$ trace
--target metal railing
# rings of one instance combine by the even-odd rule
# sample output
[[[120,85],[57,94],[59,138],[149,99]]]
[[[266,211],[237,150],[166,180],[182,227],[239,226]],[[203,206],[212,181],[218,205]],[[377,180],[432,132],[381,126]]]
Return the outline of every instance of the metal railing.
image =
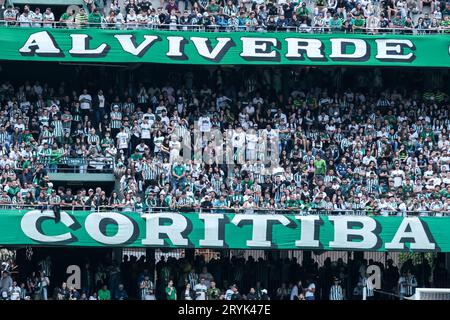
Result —
[[[111,157],[99,156],[101,157],[89,157],[85,158],[79,157],[62,157],[58,160],[56,164],[52,164],[52,160],[51,156],[39,156],[37,163],[41,163],[45,165],[49,173],[83,173],[96,172],[101,171],[101,173],[113,173],[115,166],[115,159]],[[36,167],[33,164],[31,167],[32,168]]]
[[[89,22],[83,23],[54,21],[56,22],[24,22],[9,20],[0,20],[0,26],[9,27],[22,27],[74,29],[88,29],[133,30],[148,30],[171,31],[217,32],[261,32],[259,33],[274,32],[309,33],[318,34],[340,34],[344,33],[349,34],[398,34],[419,35],[450,34],[450,27],[427,28],[427,29],[399,27],[386,28],[374,27],[369,27],[357,28],[350,30],[335,28],[328,26],[319,27],[305,26],[268,26],[264,25],[258,26],[234,26],[214,24],[207,25],[187,24],[141,24],[134,22],[122,22],[124,21],[95,23]]]
[[[187,207],[149,207],[144,210],[136,208],[126,204],[103,205],[87,204],[83,205],[75,204],[69,204],[61,203],[57,204],[44,202],[28,204],[22,203],[5,203],[0,200],[0,210],[11,210],[26,211],[38,209],[39,210],[46,210],[51,209],[56,206],[65,211],[91,211],[95,212],[106,211],[134,212],[141,213],[176,213],[212,213],[235,214],[283,214],[308,215],[348,216],[407,216],[412,217],[416,216],[437,217],[445,217],[450,216],[450,210],[431,211],[427,210],[402,211],[372,210],[338,210],[316,209],[282,209],[260,208],[229,208],[219,207],[203,208],[199,206]]]

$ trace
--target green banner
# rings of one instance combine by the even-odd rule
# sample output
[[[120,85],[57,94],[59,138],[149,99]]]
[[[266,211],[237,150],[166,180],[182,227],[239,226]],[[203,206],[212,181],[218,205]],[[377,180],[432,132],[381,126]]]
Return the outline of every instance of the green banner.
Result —
[[[2,210],[0,214],[0,245],[7,245],[109,247],[113,246],[124,247],[186,248],[247,249],[281,249],[391,251],[429,251],[450,252],[450,217],[380,217],[358,216],[338,216],[290,214],[234,214],[212,213],[178,213],[170,212],[141,214],[133,212],[109,212],[61,211],[61,220],[56,224],[52,210]]]
[[[439,35],[392,35],[332,34],[309,34],[292,32],[274,33],[242,32],[206,32],[138,30],[67,29],[0,27],[0,59],[9,60],[22,60],[80,62],[110,62],[126,63],[131,62],[244,65],[245,64],[325,65],[450,67],[450,36],[445,34]]]

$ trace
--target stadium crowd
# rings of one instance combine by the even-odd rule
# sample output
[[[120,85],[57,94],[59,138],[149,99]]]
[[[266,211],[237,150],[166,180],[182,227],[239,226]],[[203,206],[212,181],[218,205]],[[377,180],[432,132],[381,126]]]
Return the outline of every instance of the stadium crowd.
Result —
[[[391,258],[386,261],[386,265],[377,261],[356,258],[345,261],[341,258],[333,261],[328,257],[321,266],[311,258],[303,258],[302,262],[294,258],[271,258],[266,259],[249,257],[213,258],[206,262],[204,255],[197,255],[192,259],[186,258],[162,257],[156,264],[143,256],[138,259],[134,256],[124,256],[122,263],[109,259],[98,260],[94,266],[87,259],[81,267],[81,281],[79,290],[67,282],[55,283],[53,265],[49,257],[38,262],[37,270],[24,277],[11,276],[9,269],[4,269],[0,283],[1,298],[5,300],[29,299],[34,300],[125,300],[130,299],[149,300],[363,300],[363,290],[366,290],[367,299],[402,299],[414,295],[416,287],[448,288],[449,284],[448,271],[442,262],[436,259],[430,262],[426,258],[414,264],[411,258],[397,267]],[[368,265],[380,267],[381,277],[381,288],[376,290],[371,283]]]
[[[278,31],[379,33],[394,32],[408,34],[416,33],[420,34],[433,33],[439,31],[450,32],[450,2],[433,0],[384,0],[380,1],[362,0],[319,0],[313,1],[283,0],[198,0],[183,1],[171,0],[162,0],[155,9],[150,0],[133,0],[125,1],[125,7],[121,7],[118,0],[114,0],[109,7],[97,6],[95,1],[89,1],[87,7],[76,11],[71,8],[57,19],[49,7],[43,12],[38,6],[33,10],[27,5],[22,9],[9,6],[4,10],[3,15],[6,25],[19,25],[23,27],[46,27],[65,26],[71,28],[97,27],[127,29],[147,28],[152,29],[191,30],[224,31]]]
[[[38,82],[14,86],[6,80],[0,87],[1,116],[0,127],[0,205],[23,207],[34,205],[84,209],[118,210],[144,212],[158,208],[182,211],[204,210],[225,211],[244,210],[244,212],[284,210],[298,210],[307,213],[390,215],[448,215],[450,203],[450,187],[449,96],[442,91],[405,91],[382,88],[379,70],[375,69],[357,81],[374,80],[370,92],[357,85],[334,93],[323,88],[306,85],[309,72],[295,76],[288,88],[281,85],[282,70],[266,68],[260,76],[250,74],[240,80],[218,67],[209,81],[191,72],[186,72],[180,82],[169,82],[163,85],[130,84],[120,95],[115,87],[77,90],[64,81],[57,88]],[[53,186],[47,174],[59,171],[74,167],[79,173],[110,170],[115,173],[119,187],[110,193],[95,186],[78,190]],[[229,164],[218,160],[222,146],[231,147],[233,157]],[[216,144],[211,132],[224,134],[223,144]],[[70,166],[70,159],[81,160],[81,164]],[[188,159],[184,147],[195,152]],[[205,159],[198,158],[199,150]]]

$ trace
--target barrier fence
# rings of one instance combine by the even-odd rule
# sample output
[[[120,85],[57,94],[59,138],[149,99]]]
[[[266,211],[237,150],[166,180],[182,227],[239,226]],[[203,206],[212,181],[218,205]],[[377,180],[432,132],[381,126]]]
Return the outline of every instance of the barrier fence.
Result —
[[[373,27],[364,27],[346,30],[342,28],[335,28],[327,26],[320,27],[302,26],[234,26],[214,24],[208,25],[184,24],[147,24],[149,23],[141,24],[133,22],[106,22],[96,23],[88,22],[84,23],[68,22],[32,22],[34,21],[25,22],[6,20],[0,20],[0,26],[13,27],[22,27],[71,29],[95,29],[128,30],[146,30],[206,32],[276,32],[308,33],[319,34],[396,34],[419,35],[450,34],[450,27],[446,26],[442,26],[435,28],[428,28],[424,29],[420,28],[394,27],[387,28]]]
[[[434,211],[426,210],[402,211],[372,210],[346,210],[308,209],[301,209],[297,208],[283,209],[253,208],[254,209],[242,208],[227,208],[219,207],[203,208],[198,206],[190,207],[149,207],[145,209],[141,209],[125,204],[119,204],[103,206],[89,205],[74,205],[62,203],[34,203],[30,204],[22,203],[5,203],[0,200],[0,210],[5,210],[9,209],[23,211],[27,211],[36,209],[41,210],[46,210],[56,208],[67,211],[85,211],[104,212],[108,211],[129,212],[136,212],[141,214],[150,213],[163,213],[177,212],[185,214],[193,213],[197,214],[202,213],[241,214],[295,214],[303,216],[311,215],[346,216],[396,216],[405,217],[409,216],[414,217],[443,217],[450,216],[450,210],[438,210]]]
[[[48,173],[86,173],[96,171],[101,171],[101,173],[112,173],[115,167],[115,159],[111,157],[107,157],[103,156],[99,157],[70,157],[64,156],[57,160],[52,159],[52,156],[39,156],[39,160],[38,163],[44,164],[48,169]]]

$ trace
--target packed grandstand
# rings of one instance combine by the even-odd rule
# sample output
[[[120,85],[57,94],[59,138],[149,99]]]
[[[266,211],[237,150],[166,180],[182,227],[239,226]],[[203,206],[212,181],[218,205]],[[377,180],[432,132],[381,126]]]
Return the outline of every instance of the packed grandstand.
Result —
[[[17,46],[16,59],[6,47],[1,60],[23,60],[29,56],[30,62],[0,61],[0,219],[7,221],[0,226],[1,298],[5,300],[181,300],[294,300],[401,299],[414,297],[416,288],[449,288],[449,242],[445,232],[450,214],[450,77],[446,63],[449,44],[445,37],[450,29],[450,1],[349,1],[345,0],[289,1],[147,1],[85,1],[63,9],[37,5],[19,5],[3,0],[1,27],[10,36],[22,28],[83,29],[112,29],[133,34],[138,29],[176,36],[188,31],[276,32],[282,38],[291,33],[391,35],[398,41],[411,41],[406,47],[383,47],[387,55],[400,57],[417,48],[410,39],[436,38],[438,54],[423,50],[409,61],[425,67],[423,56],[439,64],[439,68],[382,68],[392,60],[369,61],[365,67],[340,67],[337,57],[333,66],[316,67],[313,58],[299,66],[287,63],[259,66],[217,65],[201,66],[200,57],[193,64],[127,63],[128,53],[113,49],[115,55],[123,54],[123,60],[105,59],[106,53],[97,55],[98,66],[78,59],[65,61],[62,54],[51,59],[70,63],[43,62],[52,55],[39,55],[36,47],[59,50],[55,38],[30,40]],[[263,216],[280,217],[280,226],[255,222]],[[122,242],[113,239],[124,236],[120,224],[137,228]],[[63,239],[58,223],[71,228],[76,236]],[[142,58],[147,48],[133,43],[137,58]],[[365,234],[352,229],[351,225],[374,226]],[[253,228],[239,225],[246,215],[254,222]],[[66,269],[73,267],[81,275],[67,278]],[[163,229],[152,238],[148,226]],[[210,224],[223,216],[229,225]],[[294,219],[301,220],[301,237],[291,231],[300,229]],[[353,61],[344,44],[340,53]],[[118,224],[117,235],[105,225]],[[209,54],[221,55],[207,43]],[[168,225],[171,215],[181,223]],[[84,52],[95,51],[85,41]],[[345,233],[345,239],[337,242],[338,232]],[[372,246],[365,244],[377,232]],[[163,221],[158,225],[149,221],[154,218]],[[374,55],[366,43],[367,56]],[[97,36],[110,31],[95,30]],[[380,282],[372,281],[378,272]]]
[[[450,31],[450,3],[445,1],[425,0],[396,1],[392,0],[373,1],[325,0],[309,1],[274,0],[240,1],[236,0],[220,1],[213,0],[187,1],[170,0],[166,1],[132,0],[122,1],[116,0],[107,5],[107,1],[85,1],[88,5],[77,10],[72,7],[58,17],[48,8],[31,8],[27,4],[23,8],[10,5],[3,12],[4,24],[10,26],[30,27],[107,28],[130,29],[142,28],[149,29],[225,31],[270,31],[331,32],[366,33],[374,34],[390,32],[405,34],[424,34]]]
[[[373,92],[349,88],[337,93],[320,87],[308,88],[303,85],[287,92],[281,88],[281,70],[262,69],[263,80],[258,83],[254,75],[244,80],[242,88],[225,84],[220,67],[213,76],[216,85],[209,86],[189,72],[181,82],[168,82],[162,86],[137,84],[122,95],[116,95],[114,88],[75,89],[62,82],[57,88],[41,82],[19,84],[16,88],[9,82],[3,83],[0,92],[5,115],[0,134],[2,153],[0,164],[3,174],[1,205],[21,206],[60,203],[64,208],[93,209],[99,208],[146,212],[150,210],[201,210],[240,209],[268,211],[297,209],[319,213],[389,215],[447,215],[450,208],[449,98],[445,92],[429,90],[409,92],[384,89],[376,71],[361,76],[362,85],[371,76],[375,82]],[[107,193],[100,188],[84,188],[77,190],[54,189],[47,174],[71,169],[77,172],[112,170],[120,182],[119,189]],[[71,164],[73,158],[86,159],[81,165]],[[222,136],[220,144],[216,141],[218,134]],[[227,146],[232,154],[227,158]]]

